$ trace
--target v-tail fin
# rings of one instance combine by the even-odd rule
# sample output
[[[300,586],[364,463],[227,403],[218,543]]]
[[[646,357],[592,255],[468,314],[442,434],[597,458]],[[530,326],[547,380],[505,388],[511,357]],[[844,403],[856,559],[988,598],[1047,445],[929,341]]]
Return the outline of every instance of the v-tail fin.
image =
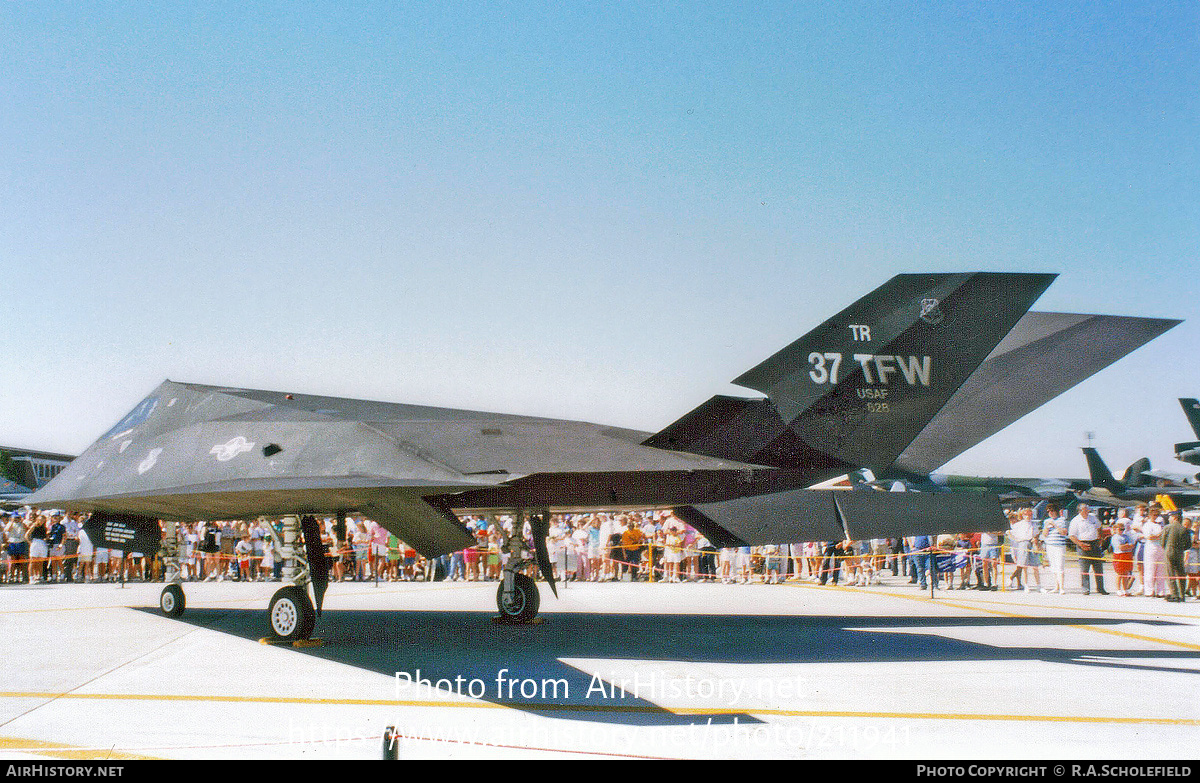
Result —
[[[733,381],[767,395],[765,400],[717,396],[646,441],[646,445],[798,470],[815,481],[857,468],[869,468],[878,475],[892,463],[1006,335],[1053,280],[1054,274],[982,273],[900,274]]]

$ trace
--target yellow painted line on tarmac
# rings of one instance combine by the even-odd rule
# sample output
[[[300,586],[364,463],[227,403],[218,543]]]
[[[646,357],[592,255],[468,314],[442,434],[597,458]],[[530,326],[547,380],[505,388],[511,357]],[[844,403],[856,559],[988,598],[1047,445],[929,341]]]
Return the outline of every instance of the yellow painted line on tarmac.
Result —
[[[1191,726],[1200,726],[1200,719],[1153,717],[1106,717],[1000,714],[951,713],[929,713],[850,711],[782,710],[760,710],[750,708],[738,711],[753,715],[762,715],[792,717],[854,718],[980,721],[1003,721],[1101,724],[1157,724]],[[684,715],[731,714],[729,710],[697,710],[689,709],[677,713]]]
[[[1091,613],[1115,614],[1170,619],[1200,621],[1200,613],[1187,614],[1158,611],[1153,612],[1134,609],[1129,609],[1098,607],[1089,606],[1084,610]],[[1032,603],[1024,601],[1017,601],[1007,602],[979,595],[964,595],[957,600],[968,599],[973,602],[1007,605],[1031,607],[1064,611],[1080,611],[1081,607],[1046,603]],[[1022,591],[1008,591],[1015,594]]]
[[[1082,624],[1075,626],[1069,626],[1079,628],[1094,632],[1109,634],[1142,641],[1154,642],[1176,646],[1187,649],[1200,651],[1200,644],[1195,644],[1184,642],[1164,639],[1127,632],[1100,626]]]
[[[158,757],[105,748],[92,748],[7,736],[0,736],[0,752],[22,752],[62,759],[81,760],[140,760],[157,759]]]
[[[1097,613],[1123,615],[1128,615],[1138,617],[1200,621],[1200,614],[1179,614],[1167,612],[1158,612],[1140,611],[1133,609],[1124,609],[1097,607],[1087,607],[1086,611]],[[1015,605],[1050,609],[1064,611],[1078,611],[1081,607],[1075,607],[1052,604],[1038,604],[1022,602],[1014,602]],[[976,599],[984,603],[1004,603],[997,601],[980,598]]]
[[[1066,627],[1111,635],[1141,641],[1178,647],[1191,650],[1200,651],[1200,645],[1186,642],[1139,634],[1083,623],[1066,625]],[[1021,619],[1038,619],[1036,615],[1021,614],[1008,612],[946,601],[941,601],[945,605],[963,609],[972,610]]]
[[[504,702],[323,698],[181,694],[139,694],[0,692],[0,698],[57,698],[82,700],[286,704],[303,705],[481,709],[519,709],[532,712],[566,712],[635,713],[652,714],[664,712],[687,716],[735,715],[743,714],[785,717],[807,717],[975,721],[1010,721],[1103,724],[1150,724],[1200,726],[1200,719],[1159,717],[1075,716],[1009,714],[863,711],[805,710],[748,707],[726,708],[676,708],[647,705],[599,705],[523,702]]]
[[[1135,640],[1173,646],[1191,650],[1200,651],[1200,644],[1186,642],[1159,637],[1133,633],[1085,623],[1079,623],[1066,626],[1072,628],[1122,637]],[[967,610],[985,612],[991,614],[1020,619],[1042,619],[1035,615],[1010,612],[951,601],[944,599],[940,600],[934,599],[933,603]],[[913,598],[910,595],[901,597]]]
[[[848,587],[843,589],[853,590],[858,593],[894,597],[939,606],[951,607],[971,611],[984,612],[990,614],[1018,619],[1038,620],[1043,618],[1037,615],[1012,612],[988,608],[972,604],[963,603],[945,598],[933,599],[923,595],[919,596],[880,590],[870,590]],[[1192,643],[1133,633],[1082,623],[1067,625],[1072,628],[1123,637],[1135,640],[1173,646],[1191,650],[1200,651],[1200,645]],[[1043,605],[1023,604],[1024,605],[1066,610],[1077,609],[1077,607],[1060,607]],[[1121,610],[1108,610],[1116,613]],[[1158,618],[1164,615],[1154,614]],[[796,585],[811,587],[811,585]]]
[[[788,586],[820,590],[839,590],[852,591],[865,595],[878,595],[902,598],[908,600],[941,602],[951,600],[949,592],[943,589],[937,592],[941,598],[931,599],[928,594],[928,588],[921,592],[894,592],[890,587],[878,586],[868,588],[838,585],[834,586],[790,582]],[[1175,613],[1158,611],[1152,612],[1115,608],[1094,607],[1088,606],[1084,611],[1097,613],[1118,614],[1173,619],[1200,621],[1200,612],[1191,614]],[[968,600],[972,602],[1031,607],[1068,611],[1080,611],[1082,607],[1043,603],[1031,603],[1023,601],[1005,601],[964,592],[962,596],[954,600]],[[1008,593],[1017,594],[1023,592],[1013,590]],[[1001,595],[1007,594],[1002,591]]]

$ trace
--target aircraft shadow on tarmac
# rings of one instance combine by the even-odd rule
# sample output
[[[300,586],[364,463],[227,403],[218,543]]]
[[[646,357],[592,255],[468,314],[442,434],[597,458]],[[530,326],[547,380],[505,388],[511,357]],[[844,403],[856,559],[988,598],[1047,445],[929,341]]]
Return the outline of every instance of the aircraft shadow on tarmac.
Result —
[[[1145,664],[1145,658],[1195,661],[1195,652],[994,646],[923,632],[927,628],[1028,628],[1036,626],[1120,625],[1125,619],[1062,617],[1035,618],[915,616],[853,616],[849,617],[550,613],[543,624],[528,626],[496,625],[488,612],[326,610],[318,621],[316,635],[325,641],[324,646],[283,649],[391,676],[404,671],[432,681],[477,678],[487,685],[482,699],[520,710],[562,718],[631,725],[683,725],[696,722],[696,715],[677,715],[648,700],[631,695],[586,693],[594,685],[592,674],[566,664],[560,659],[611,659],[614,667],[632,662],[675,661],[742,664],[868,663],[1038,660],[1054,663],[1143,669],[1200,674],[1200,669]],[[262,610],[191,608],[178,620],[245,639],[259,640],[267,631]],[[518,680],[567,680],[569,697],[499,698],[496,681],[498,673],[507,669],[503,677]],[[733,712],[711,716],[713,724],[758,722],[748,714]],[[1141,620],[1142,625],[1170,627],[1180,622]],[[607,681],[611,671],[600,664],[595,674]],[[379,698],[396,698],[401,691],[389,687]],[[810,683],[813,671],[803,673]]]

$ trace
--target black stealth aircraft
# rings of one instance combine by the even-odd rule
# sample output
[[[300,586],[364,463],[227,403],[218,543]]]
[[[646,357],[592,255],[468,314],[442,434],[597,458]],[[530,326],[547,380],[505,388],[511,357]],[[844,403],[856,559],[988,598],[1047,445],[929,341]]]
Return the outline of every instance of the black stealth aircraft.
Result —
[[[35,506],[92,512],[91,529],[104,538],[157,537],[160,526],[169,575],[160,608],[177,615],[185,606],[176,560],[178,521],[282,517],[286,585],[274,596],[269,612],[273,632],[284,639],[308,637],[320,608],[326,570],[315,515],[360,513],[372,518],[427,557],[455,551],[474,543],[458,515],[495,512],[516,514],[514,531],[531,522],[533,551],[525,551],[521,535],[513,535],[497,601],[503,618],[522,622],[537,614],[539,592],[521,569],[535,562],[554,588],[544,542],[551,510],[671,509],[719,546],[907,535],[915,532],[998,529],[1004,521],[995,495],[820,491],[810,486],[863,467],[883,476],[1013,329],[1056,275],[983,272],[899,275],[733,381],[765,395],[757,398],[717,396],[656,434],[579,422],[166,381],[28,502]],[[988,418],[988,410],[966,401],[957,406],[956,419]],[[934,436],[923,447],[940,455],[966,447],[944,448]],[[989,371],[1011,373],[1002,361]],[[1106,364],[1131,348],[1103,357]],[[307,594],[312,582],[317,606]]]

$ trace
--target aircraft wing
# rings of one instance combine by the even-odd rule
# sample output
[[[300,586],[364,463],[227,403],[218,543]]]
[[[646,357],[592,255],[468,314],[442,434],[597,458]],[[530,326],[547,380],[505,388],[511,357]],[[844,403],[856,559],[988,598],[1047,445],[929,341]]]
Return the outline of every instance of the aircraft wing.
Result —
[[[1181,322],[1169,319],[1059,313],[1028,312],[898,457],[894,466],[901,472],[925,475],[1072,387]]]
[[[446,506],[445,499],[465,491],[492,488],[531,473],[621,469],[675,471],[740,469],[748,466],[698,455],[674,453],[640,446],[647,434],[587,423],[166,381],[42,489],[25,499],[30,505],[84,512],[105,511],[151,519],[206,520],[312,513],[360,512],[372,518],[427,557],[462,549],[475,541]]]
[[[1145,470],[1142,475],[1169,482],[1168,486],[1187,488],[1194,488],[1194,484],[1191,480],[1192,476],[1177,473],[1160,469]]]
[[[422,498],[496,483],[497,478],[464,476],[398,441],[349,412],[313,406],[312,400],[276,399],[232,389],[166,382],[43,488],[26,499],[32,505],[78,511],[105,511],[176,520],[247,518],[260,515],[352,511],[367,513],[427,556],[462,549],[475,541],[452,515],[425,502]]]

